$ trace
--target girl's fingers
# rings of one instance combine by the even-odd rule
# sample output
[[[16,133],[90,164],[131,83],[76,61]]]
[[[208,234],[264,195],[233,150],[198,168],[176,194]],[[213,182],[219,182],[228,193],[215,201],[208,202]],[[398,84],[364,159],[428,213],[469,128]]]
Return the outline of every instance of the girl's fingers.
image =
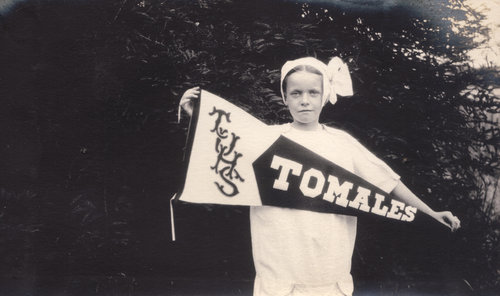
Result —
[[[436,220],[445,226],[449,228],[450,228],[450,230],[452,229],[452,225],[451,220],[448,219],[448,217],[445,217],[447,216],[442,214],[436,218]]]
[[[449,228],[451,229],[449,230],[453,230],[453,227],[451,221],[449,221],[443,220],[442,223],[443,224]]]
[[[190,92],[199,94],[200,90],[200,87],[195,87],[188,90]]]
[[[460,221],[457,217],[450,214],[451,216],[452,217],[448,217],[448,218],[450,222],[452,231],[454,231],[460,228]]]
[[[191,116],[192,115],[193,105],[193,100],[198,99],[201,91],[201,87],[193,87],[193,88],[186,90],[182,96],[179,103],[180,107],[178,112],[179,112],[178,116],[180,117],[180,108],[181,108],[185,111]]]
[[[194,97],[198,95],[200,93],[194,90],[190,90],[186,92],[184,96],[185,97]]]
[[[434,214],[430,215],[435,219],[442,224],[446,226],[453,232],[457,230],[461,227],[459,218],[453,215],[453,213],[449,211],[444,211],[440,212],[435,212]]]
[[[460,228],[460,220],[450,212],[448,211],[444,212],[442,212],[440,213],[440,217],[438,220],[443,224],[447,226],[451,231],[455,231]]]
[[[195,90],[191,89],[186,92],[185,97],[187,97],[191,99],[195,99],[199,97],[200,92],[199,90]]]
[[[180,103],[180,105],[183,105],[190,101],[199,97],[200,92],[199,87],[195,87],[197,88],[192,88],[187,90],[183,95],[181,98]]]
[[[186,104],[186,103],[191,102],[199,97],[196,95],[191,95],[189,96],[183,97],[180,102],[181,105]]]
[[[460,224],[460,219],[459,221],[458,217],[454,216],[455,224],[455,229],[459,229],[461,227]]]

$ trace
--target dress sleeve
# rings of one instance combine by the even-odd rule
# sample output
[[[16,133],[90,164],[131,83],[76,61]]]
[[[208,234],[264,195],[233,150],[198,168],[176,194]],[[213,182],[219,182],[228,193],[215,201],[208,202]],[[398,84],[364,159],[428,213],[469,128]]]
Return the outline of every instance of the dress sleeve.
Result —
[[[347,133],[342,131],[338,131],[343,134],[343,137],[350,147],[352,147],[352,155],[354,171],[357,175],[388,193],[390,193],[396,186],[399,182],[400,176],[393,171],[386,163],[377,157],[367,149],[353,137]]]

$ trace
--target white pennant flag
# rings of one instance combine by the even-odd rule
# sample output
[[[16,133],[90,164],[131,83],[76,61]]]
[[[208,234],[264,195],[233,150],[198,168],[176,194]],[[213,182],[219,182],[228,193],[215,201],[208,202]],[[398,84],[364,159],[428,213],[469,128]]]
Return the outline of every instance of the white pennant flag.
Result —
[[[187,147],[187,165],[185,181],[176,199],[187,202],[232,205],[256,206],[267,205],[330,213],[353,215],[365,215],[409,222],[414,220],[417,209],[407,205],[362,178],[286,137],[280,126],[268,126],[241,109],[221,98],[203,90],[193,112]],[[379,159],[370,159],[381,166],[386,166]]]

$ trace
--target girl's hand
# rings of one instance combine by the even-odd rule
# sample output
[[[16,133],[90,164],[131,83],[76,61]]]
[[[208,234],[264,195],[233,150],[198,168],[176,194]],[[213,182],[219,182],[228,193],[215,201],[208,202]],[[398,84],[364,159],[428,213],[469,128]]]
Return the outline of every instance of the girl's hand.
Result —
[[[185,92],[181,98],[180,103],[179,103],[183,110],[190,116],[192,116],[193,110],[193,100],[198,99],[200,94],[200,87],[195,87],[185,91]]]
[[[460,220],[450,212],[448,211],[444,211],[442,212],[434,212],[431,216],[439,222],[450,228],[452,232],[453,232],[460,228]]]

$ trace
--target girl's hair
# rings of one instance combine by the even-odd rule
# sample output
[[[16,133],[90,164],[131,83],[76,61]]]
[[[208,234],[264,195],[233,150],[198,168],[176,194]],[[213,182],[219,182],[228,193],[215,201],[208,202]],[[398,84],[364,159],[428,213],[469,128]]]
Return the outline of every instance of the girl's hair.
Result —
[[[283,90],[285,94],[284,94],[286,97],[287,84],[287,80],[290,75],[296,72],[304,71],[305,72],[316,74],[322,76],[324,75],[320,72],[320,71],[313,67],[309,65],[298,65],[288,72],[283,80]]]

